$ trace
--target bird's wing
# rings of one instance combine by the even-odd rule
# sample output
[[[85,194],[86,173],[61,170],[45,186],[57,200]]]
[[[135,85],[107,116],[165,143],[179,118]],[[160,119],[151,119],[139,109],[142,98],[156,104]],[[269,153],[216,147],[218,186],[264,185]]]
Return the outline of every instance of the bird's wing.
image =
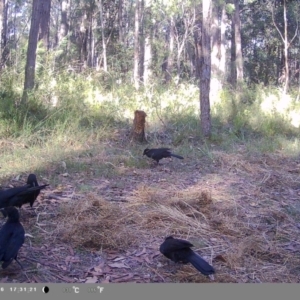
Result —
[[[8,244],[8,242],[10,239],[13,233],[12,231],[12,227],[9,226],[10,224],[5,223],[2,227],[0,231],[0,261],[2,261],[4,256],[5,255]]]
[[[178,249],[183,249],[193,247],[195,246],[189,242],[185,240],[179,239],[174,239],[172,242],[172,243],[174,246],[175,247]]]
[[[17,195],[20,196],[30,194],[36,191],[40,191],[40,190],[45,188],[45,187],[49,185],[42,185],[42,186],[26,187],[26,189],[25,189]]]
[[[2,191],[0,191],[0,203],[17,195],[27,190],[29,186],[25,185],[27,186],[18,187],[9,189]]]
[[[4,258],[4,260],[9,261],[7,260],[14,259],[17,255],[19,250],[23,244],[25,240],[25,232],[23,227],[19,222],[18,224],[14,224],[13,231],[13,233],[10,238],[7,244],[6,251]]]

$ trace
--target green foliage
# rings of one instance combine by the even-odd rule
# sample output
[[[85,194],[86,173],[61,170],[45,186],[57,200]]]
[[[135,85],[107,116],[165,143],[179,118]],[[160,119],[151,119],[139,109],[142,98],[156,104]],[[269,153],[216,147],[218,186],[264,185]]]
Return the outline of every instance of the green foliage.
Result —
[[[54,147],[84,145],[87,140],[97,143],[106,139],[128,139],[123,132],[129,132],[132,125],[133,114],[136,109],[144,110],[147,114],[147,138],[151,145],[162,145],[180,147],[183,153],[193,146],[200,148],[204,156],[210,157],[210,144],[229,149],[236,142],[248,144],[250,148],[256,147],[262,151],[271,151],[284,148],[291,153],[295,153],[299,147],[299,131],[300,121],[299,117],[300,105],[294,98],[282,95],[274,88],[265,88],[259,85],[248,88],[241,86],[238,93],[230,89],[224,89],[217,100],[211,104],[211,110],[213,127],[212,138],[203,144],[204,139],[200,134],[199,109],[199,87],[189,83],[165,86],[154,83],[137,91],[129,84],[121,84],[111,75],[109,87],[103,79],[102,74],[89,73],[79,74],[65,70],[56,72],[49,68],[44,67],[37,79],[38,86],[28,97],[27,105],[20,106],[22,87],[19,77],[12,73],[3,73],[1,78],[0,99],[0,138],[15,138],[23,140],[29,148],[41,146],[51,149]],[[117,162],[128,166],[142,164],[135,160],[134,156]]]

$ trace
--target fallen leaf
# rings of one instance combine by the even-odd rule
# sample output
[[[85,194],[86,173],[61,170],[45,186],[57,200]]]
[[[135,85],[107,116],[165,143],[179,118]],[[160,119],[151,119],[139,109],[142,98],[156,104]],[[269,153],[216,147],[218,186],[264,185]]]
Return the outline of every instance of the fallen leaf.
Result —
[[[110,276],[108,276],[104,279],[106,280],[101,281],[101,283],[110,283]]]
[[[136,257],[137,255],[137,257],[142,255],[146,253],[147,253],[146,250],[145,246],[142,251],[138,253],[135,254]]]
[[[57,265],[58,267],[59,268],[65,271],[67,270],[67,267],[64,265]]]
[[[103,268],[104,264],[99,264],[101,265],[96,266],[93,268],[96,272],[101,271],[103,271]]]
[[[159,252],[157,252],[153,254],[151,258],[152,258],[153,261],[153,257],[154,258],[160,255],[162,253]]]
[[[62,194],[63,191],[61,190],[62,188],[61,186],[61,189],[58,189],[52,190],[52,193],[57,193]]]
[[[113,282],[124,282],[128,281],[128,280],[133,278],[134,276],[133,274],[129,274],[118,278],[115,278]]]
[[[124,257],[118,257],[112,260],[116,262],[122,260],[123,260],[126,258]]]
[[[143,258],[145,259],[144,260],[149,264],[153,263],[150,261],[148,256],[147,256]]]
[[[128,268],[126,269],[131,268],[123,263],[112,263],[114,264],[109,264],[107,265],[113,268]]]
[[[87,281],[86,279],[85,283],[95,283],[99,280],[98,279],[95,275],[94,277],[87,277]]]
[[[32,275],[33,278],[36,283],[42,283],[42,281],[38,279],[35,275]]]
[[[102,270],[100,271],[89,271],[89,275],[90,274],[94,276],[99,276],[103,275],[104,272]]]
[[[226,262],[226,259],[221,255],[217,255],[215,258],[215,260],[217,260],[221,261]]]
[[[65,258],[65,262],[80,262],[81,261],[78,256],[68,256]]]
[[[25,233],[25,237],[35,238],[33,236],[27,233]]]
[[[69,250],[71,255],[74,256],[74,251],[72,247],[70,246],[69,245]]]

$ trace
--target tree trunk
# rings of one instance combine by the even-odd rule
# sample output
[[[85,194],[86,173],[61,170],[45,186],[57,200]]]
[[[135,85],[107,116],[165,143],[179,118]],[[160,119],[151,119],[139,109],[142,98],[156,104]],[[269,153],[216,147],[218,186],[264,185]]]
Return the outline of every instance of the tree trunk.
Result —
[[[61,17],[60,28],[59,39],[59,43],[61,43],[62,39],[67,36],[69,29],[68,17],[67,12],[69,3],[68,0],[62,0],[61,3]]]
[[[173,69],[174,57],[174,42],[175,28],[174,17],[172,16],[170,17],[169,28],[170,29],[169,36],[169,49],[168,53],[167,62],[165,73],[165,79],[167,83],[171,81]]]
[[[214,2],[212,9],[212,18],[211,35],[212,39],[211,64],[211,71],[210,94],[210,99],[214,99],[219,93],[222,88],[222,83],[221,81],[224,75],[220,70],[220,57],[221,57],[220,53],[221,49],[220,50],[221,44],[220,46],[221,38],[219,22],[219,5],[215,3]]]
[[[8,4],[7,0],[0,0],[0,16],[1,36],[1,47],[0,51],[1,55],[0,70],[2,69],[5,64],[7,58],[9,53],[9,49],[7,47],[7,24],[8,8]]]
[[[39,41],[42,40],[43,42],[44,47],[48,50],[49,48],[49,32],[50,16],[51,4],[51,0],[39,0],[40,2],[40,30],[38,39]]]
[[[140,22],[139,31],[139,80],[142,82],[144,82],[144,77],[143,79],[144,72],[144,68],[145,48],[145,31],[148,30],[144,28],[146,14],[144,10],[144,0],[140,0],[140,10],[139,8],[140,14],[139,14],[140,19],[139,24]]]
[[[230,55],[231,53],[230,64],[230,74],[228,78],[228,82],[234,87],[236,87],[237,80],[237,76],[236,71],[237,73],[236,64],[236,52],[235,33],[235,21],[234,14],[232,14],[231,17],[231,49]]]
[[[131,137],[135,142],[143,143],[147,142],[145,135],[145,124],[146,120],[145,119],[147,116],[145,112],[140,110],[136,110],[134,113],[134,117],[133,126],[132,130]]]
[[[202,2],[202,12],[203,16],[202,31],[202,60],[201,67],[200,90],[200,104],[201,112],[200,114],[202,131],[205,137],[209,137],[211,134],[211,125],[210,104],[210,100],[209,96],[210,92],[211,65],[211,29],[210,31],[211,24],[211,20],[212,0],[206,0]]]
[[[135,5],[135,17],[134,36],[134,75],[133,73],[134,80],[134,84],[136,89],[139,89],[140,82],[139,73],[139,58],[140,54],[139,49],[139,31],[140,23],[139,25],[140,15],[140,9],[139,11],[140,5],[140,0],[136,0]]]
[[[99,3],[100,14],[101,32],[102,43],[103,55],[103,69],[106,73],[108,71],[107,64],[107,58],[106,43],[104,31],[105,30],[104,26],[103,15],[103,5],[102,0],[100,0]]]
[[[202,53],[201,47],[201,43],[202,29],[201,31],[202,25],[200,20],[197,20],[196,25],[195,23],[194,34],[195,52],[195,56],[196,64],[195,62],[196,70],[196,77],[200,79],[201,75],[201,57],[202,57],[201,53]]]
[[[223,75],[222,83],[224,83],[224,79],[226,74],[226,48],[225,46],[227,42],[226,41],[226,37],[225,33],[226,33],[227,20],[227,16],[225,7],[225,3],[223,3],[222,6],[221,20],[220,37],[220,64],[219,69],[220,71]]]
[[[285,95],[288,91],[289,83],[289,72],[288,53],[288,48],[289,46],[287,28],[287,13],[286,4],[286,0],[283,1],[284,17],[284,47],[285,65],[285,75],[284,90]]]
[[[81,71],[87,67],[87,45],[88,37],[87,18],[87,12],[85,12],[81,18],[80,30],[79,34],[80,38],[78,40],[79,43],[78,44],[80,50],[79,54],[80,68]]]
[[[243,82],[244,77],[243,72],[243,59],[242,50],[241,31],[240,11],[239,8],[239,0],[235,0],[234,4],[235,4],[234,18],[235,20],[234,25],[235,39],[236,63],[236,70],[237,82],[239,83]]]
[[[40,8],[40,0],[33,0],[32,9],[31,23],[30,28],[28,45],[27,52],[27,57],[25,69],[25,74],[24,87],[22,99],[22,103],[25,104],[27,101],[27,96],[29,91],[33,89],[35,81],[35,73],[36,57],[36,53],[40,23],[42,12]]]
[[[145,39],[145,43],[144,62],[144,72],[143,77],[144,85],[146,85],[149,83],[149,79],[151,75],[151,71],[152,53],[152,29],[150,28]]]
[[[118,7],[118,33],[119,43],[122,45],[124,43],[124,39],[123,24],[123,0],[119,0]]]

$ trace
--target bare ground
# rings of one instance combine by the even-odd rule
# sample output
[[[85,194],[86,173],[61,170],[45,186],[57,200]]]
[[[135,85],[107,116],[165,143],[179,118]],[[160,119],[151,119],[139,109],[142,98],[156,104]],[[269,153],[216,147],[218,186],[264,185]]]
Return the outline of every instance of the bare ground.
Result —
[[[222,151],[213,151],[214,159],[204,158],[196,160],[187,156],[184,161],[164,159],[157,168],[151,163],[145,167],[127,167],[122,160],[111,163],[103,157],[103,153],[93,157],[81,159],[83,163],[91,166],[77,173],[65,171],[57,175],[62,183],[44,191],[34,205],[34,210],[24,206],[21,210],[21,220],[28,235],[19,255],[19,260],[24,267],[24,271],[14,262],[5,270],[0,270],[0,282],[151,282],[209,282],[210,280],[196,271],[192,266],[170,262],[160,254],[158,250],[165,237],[171,234],[176,237],[187,239],[193,243],[197,252],[216,268],[215,282],[300,282],[300,159],[288,158],[279,153],[265,155],[259,154],[249,154],[242,145],[234,154],[228,154]],[[96,164],[110,164],[116,175],[111,177],[96,177],[93,171]],[[49,177],[54,176],[56,170],[48,169]]]

